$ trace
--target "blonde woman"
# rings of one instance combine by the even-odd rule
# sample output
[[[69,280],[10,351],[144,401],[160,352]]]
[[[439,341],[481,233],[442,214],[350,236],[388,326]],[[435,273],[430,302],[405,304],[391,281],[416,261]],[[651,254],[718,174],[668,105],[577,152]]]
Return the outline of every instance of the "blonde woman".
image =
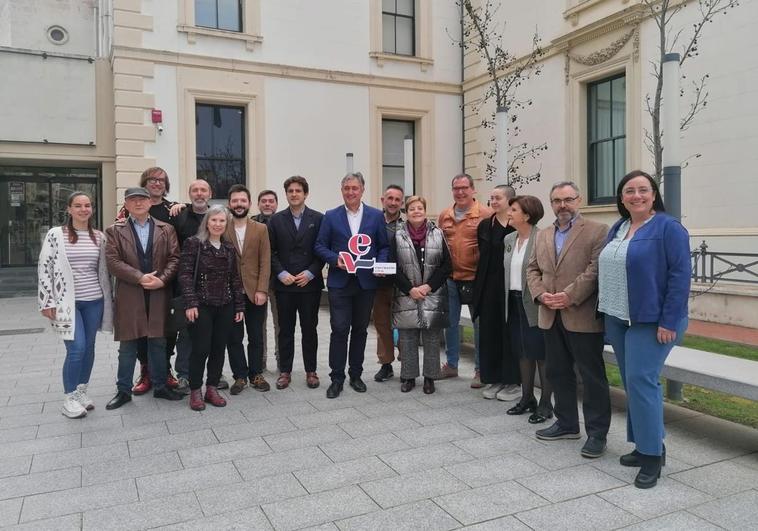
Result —
[[[206,212],[200,224],[197,235],[186,240],[182,249],[178,278],[184,300],[192,345],[189,374],[190,396],[190,407],[194,410],[204,410],[206,401],[216,407],[225,407],[226,401],[218,392],[218,385],[224,362],[226,345],[234,322],[242,321],[245,302],[242,284],[237,264],[237,254],[233,243],[231,214],[225,206],[213,205]],[[204,398],[201,389],[207,363],[206,392]]]

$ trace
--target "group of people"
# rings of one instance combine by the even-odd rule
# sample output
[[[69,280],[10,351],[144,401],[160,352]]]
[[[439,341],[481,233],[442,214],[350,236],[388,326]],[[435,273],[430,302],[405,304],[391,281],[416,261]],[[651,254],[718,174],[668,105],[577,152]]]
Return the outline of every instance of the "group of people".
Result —
[[[276,213],[276,193],[266,189],[257,197],[263,214],[250,218],[251,192],[241,184],[230,187],[227,205],[211,204],[211,185],[200,179],[189,184],[190,204],[168,202],[169,176],[159,167],[144,171],[139,187],[126,189],[122,213],[104,234],[93,227],[91,198],[78,191],[69,198],[67,224],[48,231],[39,260],[39,306],[65,341],[63,414],[76,419],[95,406],[86,391],[93,364],[96,331],[113,329],[119,345],[117,392],[105,408],[115,410],[152,387],[154,398],[181,400],[187,393],[192,410],[224,406],[222,369],[227,351],[232,372],[231,395],[239,394],[248,385],[261,392],[271,389],[264,377],[267,304],[273,303],[279,390],[291,385],[295,328],[299,317],[306,387],[319,388],[317,324],[326,264],[330,323],[328,399],[340,397],[346,380],[356,393],[368,390],[362,378],[367,331],[372,315],[377,334],[378,383],[392,379],[396,330],[401,392],[411,392],[422,375],[424,393],[435,393],[435,380],[458,376],[461,310],[467,305],[474,325],[475,371],[470,387],[481,388],[483,398],[516,402],[505,412],[510,415],[530,414],[529,423],[539,424],[555,416],[554,424],[535,433],[543,441],[580,438],[575,366],[582,379],[584,421],[587,438],[580,453],[589,459],[604,455],[611,414],[609,391],[602,354],[606,340],[615,348],[628,398],[628,438],[635,450],[621,457],[621,465],[641,467],[634,484],[644,489],[655,485],[665,460],[662,399],[659,378],[665,358],[686,329],[690,277],[688,233],[677,220],[666,214],[656,181],[642,171],[631,172],[619,182],[616,197],[620,220],[611,227],[581,217],[579,188],[570,180],[553,184],[548,199],[556,220],[541,231],[536,226],[546,213],[538,197],[516,194],[512,186],[498,185],[491,192],[488,207],[476,200],[473,178],[464,173],[452,178],[453,205],[442,211],[435,223],[427,217],[427,200],[392,184],[383,192],[381,211],[362,202],[365,184],[361,173],[349,173],[340,182],[343,204],[322,214],[305,206],[310,184],[298,175],[283,182],[288,207]],[[372,271],[372,264],[395,263],[394,275]],[[142,362],[139,381],[132,383],[137,358]],[[447,362],[439,365],[443,337]],[[175,349],[176,379],[169,363]],[[539,376],[539,401],[534,390]],[[247,330],[247,354],[242,343]]]

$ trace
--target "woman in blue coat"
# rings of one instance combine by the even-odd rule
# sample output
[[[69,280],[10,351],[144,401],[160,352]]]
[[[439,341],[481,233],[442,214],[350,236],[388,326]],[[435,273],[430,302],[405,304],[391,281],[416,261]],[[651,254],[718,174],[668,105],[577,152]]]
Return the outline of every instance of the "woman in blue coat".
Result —
[[[690,256],[688,232],[678,220],[666,214],[657,184],[647,173],[635,170],[625,176],[617,187],[617,205],[621,219],[611,228],[606,245],[599,258],[599,311],[605,314],[606,336],[615,351],[627,397],[627,439],[635,444],[635,450],[619,458],[622,465],[641,467],[634,484],[639,488],[655,487],[665,461],[663,403],[660,375],[666,358],[676,342],[681,340],[688,323],[688,300],[690,288]]]

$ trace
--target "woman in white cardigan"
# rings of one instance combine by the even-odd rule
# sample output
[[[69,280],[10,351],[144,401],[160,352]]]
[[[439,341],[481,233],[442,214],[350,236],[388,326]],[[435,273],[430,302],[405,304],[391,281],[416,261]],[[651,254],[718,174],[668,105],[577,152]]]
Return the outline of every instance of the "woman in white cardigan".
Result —
[[[50,320],[53,328],[63,338],[66,349],[66,357],[63,367],[64,401],[61,412],[69,418],[81,418],[95,406],[86,391],[93,365],[96,334],[98,329],[112,331],[112,310],[111,287],[105,261],[105,235],[93,228],[93,210],[91,198],[84,192],[73,192],[68,200],[68,217],[66,225],[52,228],[47,234],[43,244],[38,263],[38,302],[41,313]]]

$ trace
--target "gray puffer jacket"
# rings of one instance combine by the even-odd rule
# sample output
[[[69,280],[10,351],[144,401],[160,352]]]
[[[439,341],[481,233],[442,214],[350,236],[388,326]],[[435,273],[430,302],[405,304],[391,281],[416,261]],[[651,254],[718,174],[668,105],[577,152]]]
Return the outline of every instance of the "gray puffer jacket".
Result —
[[[449,252],[445,252],[447,246],[442,230],[429,220],[428,231],[423,253],[423,271],[416,251],[404,223],[398,225],[395,236],[397,270],[403,273],[414,287],[428,282],[437,269],[443,268],[445,259],[450,260]],[[400,329],[420,329],[443,328],[449,326],[448,310],[449,304],[447,286],[444,280],[437,290],[429,293],[423,300],[416,301],[396,287],[392,305],[393,327]]]

